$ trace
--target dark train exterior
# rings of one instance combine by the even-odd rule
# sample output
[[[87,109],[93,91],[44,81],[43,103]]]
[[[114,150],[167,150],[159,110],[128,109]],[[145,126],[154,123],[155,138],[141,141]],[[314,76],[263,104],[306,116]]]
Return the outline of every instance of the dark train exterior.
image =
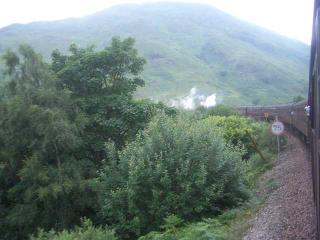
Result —
[[[307,139],[308,135],[308,117],[305,108],[308,104],[307,101],[304,101],[296,103],[288,104],[272,106],[263,106],[265,107],[260,106],[244,107],[237,108],[238,112],[243,115],[252,117],[259,120],[265,120],[272,121],[276,119],[276,116],[281,121],[288,127],[296,130],[303,136]]]
[[[313,175],[314,198],[316,209],[318,237],[319,240],[320,220],[320,194],[319,196],[320,179],[319,146],[319,141],[320,101],[320,83],[319,85],[320,77],[319,73],[320,71],[319,59],[320,55],[320,10],[320,0],[315,0],[314,8],[313,25],[313,30],[311,46],[310,69],[309,80],[309,84],[308,105],[310,105],[310,116],[308,120],[308,125],[309,129],[308,133],[308,137],[310,144],[310,155],[312,163]]]

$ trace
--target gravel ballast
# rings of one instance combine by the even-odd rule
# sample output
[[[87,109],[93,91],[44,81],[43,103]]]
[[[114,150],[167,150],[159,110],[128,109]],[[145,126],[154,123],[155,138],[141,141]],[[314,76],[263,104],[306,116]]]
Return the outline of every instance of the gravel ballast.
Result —
[[[304,240],[316,240],[316,231],[311,174],[311,163],[308,157],[306,147],[299,139],[288,133],[288,146],[285,150],[281,152],[279,161],[275,162],[275,167],[269,172],[267,178],[272,179],[276,182],[277,188],[267,196],[265,204],[250,223],[251,227],[243,238],[243,240]]]

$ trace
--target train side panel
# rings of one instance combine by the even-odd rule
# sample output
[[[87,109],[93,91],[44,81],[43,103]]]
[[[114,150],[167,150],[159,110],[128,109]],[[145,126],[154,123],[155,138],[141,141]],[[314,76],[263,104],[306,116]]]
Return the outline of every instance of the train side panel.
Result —
[[[243,107],[236,109],[240,114],[254,118],[258,120],[263,120],[268,119],[266,120],[272,121],[277,118],[288,126],[295,128],[299,132],[306,137],[308,136],[308,119],[307,115],[305,111],[305,107],[307,104],[306,100],[302,102],[297,103],[275,106],[267,106],[261,107],[257,106],[249,107]]]

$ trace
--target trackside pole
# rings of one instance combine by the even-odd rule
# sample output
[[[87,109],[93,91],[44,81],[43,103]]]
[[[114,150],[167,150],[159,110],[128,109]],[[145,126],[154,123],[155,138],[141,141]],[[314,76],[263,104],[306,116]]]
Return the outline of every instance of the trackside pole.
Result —
[[[277,156],[279,162],[280,160],[280,142],[279,135],[276,136],[277,140],[277,147],[278,153]],[[278,116],[276,116],[276,121],[278,121]]]
[[[277,136],[276,139],[277,137],[277,141],[278,155],[278,162],[280,159],[280,140],[278,134]]]
[[[274,121],[271,126],[271,130],[274,136],[275,135],[277,139],[278,161],[280,160],[280,140],[279,136],[283,134],[284,130],[284,124],[278,120],[278,116],[276,116]]]

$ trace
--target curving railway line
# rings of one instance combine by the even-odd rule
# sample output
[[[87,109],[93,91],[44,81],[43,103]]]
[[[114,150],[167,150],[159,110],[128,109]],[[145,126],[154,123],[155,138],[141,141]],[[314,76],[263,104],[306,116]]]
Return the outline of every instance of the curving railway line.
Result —
[[[309,84],[308,101],[305,101],[297,103],[263,107],[259,106],[251,107],[241,107],[237,109],[241,114],[259,119],[266,119],[271,121],[277,118],[286,124],[289,129],[293,129],[299,133],[305,140],[307,144],[311,163],[312,163],[313,191],[313,196],[317,221],[317,239],[320,239],[320,160],[320,64],[319,60],[320,54],[320,0],[315,0],[314,6],[313,29],[311,48]],[[309,109],[305,108],[309,105]]]
[[[298,103],[270,106],[239,107],[237,110],[240,114],[254,118],[258,120],[266,120],[271,121],[278,119],[284,123],[287,129],[291,129],[300,135],[300,137],[304,140],[308,147],[309,154],[312,165],[313,191],[313,197],[317,222],[317,239],[320,239],[320,213],[319,209],[320,203],[320,150],[319,113],[319,109],[320,105],[319,102],[313,102],[314,98],[318,98],[318,91],[314,91],[313,94],[309,93],[309,102],[312,106],[308,115],[305,108],[309,105],[307,101],[303,101]],[[314,81],[319,78],[311,75],[310,81]]]

